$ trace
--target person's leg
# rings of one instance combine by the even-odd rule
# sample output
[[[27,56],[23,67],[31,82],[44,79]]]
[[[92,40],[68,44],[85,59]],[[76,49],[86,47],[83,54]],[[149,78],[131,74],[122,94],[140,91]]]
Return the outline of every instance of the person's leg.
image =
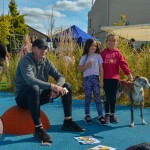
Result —
[[[92,122],[92,120],[90,114],[90,105],[91,101],[92,89],[92,81],[91,83],[92,76],[86,76],[88,77],[84,77],[83,82],[85,97],[84,108],[85,112],[85,116],[84,120],[86,124],[91,124]]]
[[[114,80],[116,79],[112,80],[111,85],[111,94],[110,107],[110,113],[113,113],[111,114],[115,113],[116,107],[115,109],[116,99],[117,88],[118,86],[119,80]]]
[[[90,105],[91,101],[92,89],[92,80],[91,82],[92,78],[91,76],[86,76],[88,77],[84,77],[84,84],[83,82],[84,86],[85,100],[84,107],[85,111],[85,115],[90,115]]]
[[[33,118],[33,123],[34,121],[35,126],[41,124],[40,115],[40,105],[48,102],[48,99],[47,100],[45,94],[44,94],[43,95],[44,91],[45,90],[40,90],[39,86],[35,85],[36,86],[29,86],[19,94],[19,96],[16,100],[16,101],[18,105],[19,106],[23,108],[28,108],[30,110],[32,118]],[[48,93],[48,91],[45,92],[46,93]],[[47,97],[48,98],[48,94]],[[44,100],[43,98],[44,96]]]
[[[110,86],[111,82],[111,79],[104,79],[104,85],[105,99],[104,103],[105,113],[105,119],[106,123],[109,123],[110,121],[110,107],[111,93],[111,84]]]
[[[43,99],[43,102],[41,98],[42,103],[41,101],[40,103],[40,95],[43,93],[43,90],[40,90],[39,86],[35,85],[36,86],[32,86],[28,87],[23,91],[19,94],[18,98],[16,98],[16,101],[18,105],[19,106],[23,108],[28,108],[31,113],[32,118],[35,126],[35,132],[34,134],[35,138],[36,138],[41,141],[46,142],[50,142],[51,144],[52,140],[51,139],[44,129],[40,119],[40,104],[41,103],[45,104],[44,103],[48,102],[48,99]],[[45,92],[45,93],[49,93],[47,92],[49,91]],[[46,95],[45,96],[46,98]]]
[[[78,125],[72,120],[72,88],[70,84],[68,83],[66,83],[62,86],[65,87],[68,91],[68,93],[66,95],[62,96],[62,102],[64,111],[64,115],[65,117],[64,122],[62,128],[62,130],[66,131],[70,131],[83,132],[86,130],[82,128]]]
[[[94,98],[95,102],[98,114],[98,118],[97,122],[101,125],[105,124],[106,122],[105,123],[105,118],[103,116],[102,107],[102,103],[100,97],[100,89],[99,80],[99,76],[93,76],[92,83]]]
[[[95,102],[98,114],[99,117],[103,115],[102,110],[102,103],[100,97],[100,89],[99,80],[99,76],[94,76],[92,80],[93,91],[94,97]]]
[[[65,87],[68,91],[68,93],[63,96],[62,97],[62,101],[64,113],[65,118],[71,118],[72,116],[72,88],[70,84],[68,83],[66,83],[62,86]]]
[[[111,93],[110,89],[111,91],[110,85],[111,81],[109,79],[105,79],[104,81],[104,85],[105,99],[104,105],[105,111],[105,113],[108,114],[110,113],[110,101],[111,97]]]
[[[115,80],[115,79],[111,81],[111,93],[110,108],[110,122],[113,123],[118,123],[118,120],[115,114],[116,108],[116,97],[117,89],[119,81],[120,80]]]

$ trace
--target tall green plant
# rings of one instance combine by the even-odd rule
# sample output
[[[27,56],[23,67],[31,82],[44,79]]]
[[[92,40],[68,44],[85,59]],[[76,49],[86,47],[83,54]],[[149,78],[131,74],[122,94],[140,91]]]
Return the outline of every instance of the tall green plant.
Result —
[[[11,59],[9,61],[9,65],[4,67],[6,68],[6,71],[5,76],[6,74],[6,80],[9,85],[9,89],[10,91],[14,91],[15,86],[14,88],[14,82],[16,71],[18,64],[18,63],[20,59],[21,58],[17,55],[13,56],[15,57],[11,57]]]

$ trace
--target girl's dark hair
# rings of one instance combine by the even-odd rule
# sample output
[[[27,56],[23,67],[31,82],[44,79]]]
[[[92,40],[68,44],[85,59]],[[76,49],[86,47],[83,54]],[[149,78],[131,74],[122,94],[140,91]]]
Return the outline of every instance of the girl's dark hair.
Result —
[[[96,41],[93,39],[89,39],[87,40],[86,40],[83,53],[82,56],[86,54],[88,55],[89,50],[91,46],[93,43],[94,42]],[[97,43],[97,48],[95,53],[99,53],[100,49],[99,51],[98,45]]]

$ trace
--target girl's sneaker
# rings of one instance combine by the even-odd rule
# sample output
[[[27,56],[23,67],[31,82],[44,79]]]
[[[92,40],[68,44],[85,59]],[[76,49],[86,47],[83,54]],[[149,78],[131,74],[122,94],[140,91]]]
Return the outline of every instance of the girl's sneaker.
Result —
[[[105,117],[106,124],[110,123],[110,114],[106,114]]]
[[[97,122],[101,125],[102,125],[106,124],[105,118],[102,116],[98,118]]]
[[[119,122],[117,118],[113,113],[111,116],[110,114],[110,123],[112,123],[117,124]]]
[[[85,123],[88,124],[92,124],[92,120],[90,115],[86,115],[84,119]]]

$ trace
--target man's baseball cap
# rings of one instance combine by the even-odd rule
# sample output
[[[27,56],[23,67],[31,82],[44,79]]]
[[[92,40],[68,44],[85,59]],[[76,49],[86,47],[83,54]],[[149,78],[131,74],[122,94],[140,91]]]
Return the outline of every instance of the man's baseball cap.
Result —
[[[32,47],[37,46],[35,47],[42,48],[43,47],[48,48],[48,44],[46,40],[42,38],[40,39],[35,39],[33,43],[32,42]]]

